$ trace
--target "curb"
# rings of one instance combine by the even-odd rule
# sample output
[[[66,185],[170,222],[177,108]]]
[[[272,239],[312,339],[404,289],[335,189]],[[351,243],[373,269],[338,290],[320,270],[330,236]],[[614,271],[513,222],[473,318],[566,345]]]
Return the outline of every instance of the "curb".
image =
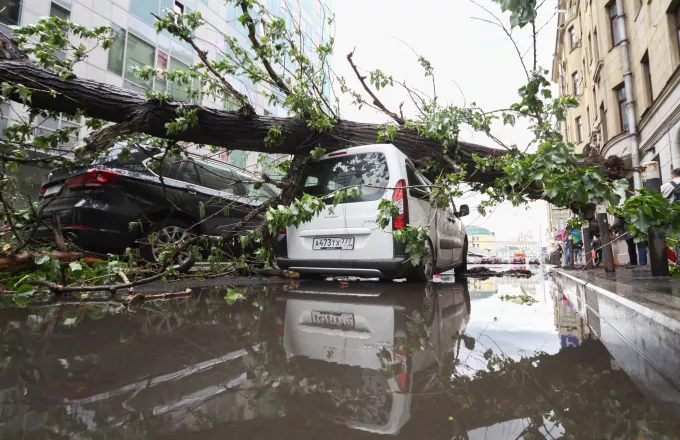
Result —
[[[613,292],[607,290],[592,283],[569,274],[561,270],[551,270],[550,273],[555,273],[561,276],[577,283],[584,287],[615,301],[649,319],[675,332],[680,334],[680,321],[672,318],[666,315],[641,304],[626,298]]]

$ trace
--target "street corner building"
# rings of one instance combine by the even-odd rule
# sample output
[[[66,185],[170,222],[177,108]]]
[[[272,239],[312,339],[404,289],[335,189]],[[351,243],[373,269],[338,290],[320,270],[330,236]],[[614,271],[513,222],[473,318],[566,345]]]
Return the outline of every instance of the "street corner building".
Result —
[[[566,120],[561,123],[561,130],[566,140],[574,144],[576,152],[605,159],[616,155],[624,160],[627,170],[653,160],[659,164],[663,183],[669,181],[673,169],[680,167],[680,2],[669,0],[650,1],[640,0],[559,0],[555,51],[552,69],[552,79],[558,86],[560,96],[573,96],[579,100],[580,105],[567,111]],[[551,206],[549,217],[556,225],[564,216],[564,211]],[[630,173],[628,177],[632,186],[639,187],[640,173]]]
[[[116,32],[116,39],[109,49],[97,48],[89,53],[87,58],[73,67],[76,77],[89,79],[119,87],[144,95],[147,89],[170,92],[175,100],[190,102],[217,109],[238,110],[237,102],[228,98],[217,102],[214,97],[203,94],[198,98],[189,95],[185,87],[159,76],[147,81],[140,79],[133,69],[149,65],[158,70],[176,70],[189,71],[190,66],[200,60],[189,44],[165,32],[157,33],[154,28],[155,15],[161,16],[167,9],[182,13],[199,11],[209,25],[197,29],[197,45],[208,53],[210,59],[220,61],[228,51],[225,35],[232,37],[244,48],[250,48],[247,30],[237,19],[243,14],[239,5],[225,0],[0,0],[0,32],[11,37],[11,27],[35,24],[40,18],[55,16],[86,27],[109,26]],[[333,29],[327,18],[332,14],[331,0],[262,0],[261,2],[272,15],[284,18],[289,29],[297,23],[304,32],[305,43],[310,47],[327,43],[332,35]],[[228,151],[224,150],[215,158],[234,166],[252,171],[264,171],[276,178],[279,173],[275,166],[281,155],[266,154],[260,161],[259,154],[236,150]],[[253,84],[245,75],[231,82],[238,91],[249,96],[257,113],[262,115],[287,116],[286,110],[272,103],[261,93],[263,85]],[[62,147],[67,155],[89,134],[84,124],[60,118],[43,118],[35,129],[35,136],[48,135],[55,130],[73,126],[81,126]],[[37,195],[41,181],[48,171],[32,166],[23,166],[18,180],[23,193]],[[22,118],[26,110],[21,105],[4,103],[0,120],[0,137],[5,128]],[[326,84],[322,93],[330,99],[330,85]],[[201,88],[200,84],[190,84],[193,89]],[[314,60],[314,55],[310,49],[309,57]]]

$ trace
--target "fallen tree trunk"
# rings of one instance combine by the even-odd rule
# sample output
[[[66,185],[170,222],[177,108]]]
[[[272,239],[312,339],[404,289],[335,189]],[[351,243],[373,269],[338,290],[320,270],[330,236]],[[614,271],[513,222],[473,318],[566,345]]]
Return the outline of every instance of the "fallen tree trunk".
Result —
[[[48,256],[55,258],[63,263],[67,263],[83,259],[86,264],[91,265],[101,260],[98,258],[85,256],[83,253],[77,252],[63,252],[41,253],[35,253],[24,252],[17,254],[0,258],[0,272],[9,271],[16,271],[26,269],[35,266],[34,259],[35,257]]]
[[[15,51],[0,51],[0,81],[21,84],[32,90],[31,107],[71,114],[81,112],[87,116],[101,119],[119,124],[124,132],[138,132],[157,137],[240,150],[267,153],[293,154],[301,148],[308,148],[320,145],[329,151],[357,145],[373,144],[377,142],[379,125],[342,120],[337,122],[332,133],[321,134],[310,131],[303,119],[252,115],[245,118],[234,112],[175,102],[161,103],[149,100],[144,96],[111,85],[73,76],[63,81],[54,73],[35,66]],[[442,159],[443,148],[440,142],[422,138],[416,130],[400,128],[391,143],[417,162]],[[459,141],[458,152],[461,163],[466,164],[471,183],[491,183],[499,174],[475,172],[472,155],[489,156],[504,155],[505,151]],[[176,109],[181,105],[197,109],[198,124],[174,136],[169,136],[165,125],[176,117]],[[280,145],[269,148],[263,143],[270,129],[279,126],[285,138]],[[0,33],[0,46],[6,46],[15,44]],[[21,103],[21,98],[17,93],[10,98]],[[102,144],[94,147],[105,148],[105,139],[101,139]]]

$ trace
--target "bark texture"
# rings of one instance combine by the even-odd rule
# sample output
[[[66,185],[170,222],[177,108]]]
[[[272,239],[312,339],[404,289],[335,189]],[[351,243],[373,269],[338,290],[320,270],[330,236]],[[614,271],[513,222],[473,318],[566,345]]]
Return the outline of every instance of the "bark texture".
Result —
[[[31,105],[37,108],[74,114],[81,110],[87,116],[105,120],[120,125],[111,129],[111,134],[139,132],[158,137],[241,150],[268,153],[294,154],[319,145],[330,151],[352,146],[376,143],[379,125],[342,120],[338,121],[333,133],[320,134],[310,131],[303,119],[251,115],[245,118],[234,112],[174,102],[161,104],[131,91],[95,81],[73,76],[63,81],[57,75],[33,65],[17,51],[0,50],[0,82],[20,83],[33,90]],[[421,163],[428,160],[442,160],[443,148],[439,142],[421,138],[415,130],[400,128],[392,143],[416,162]],[[460,141],[458,154],[462,163],[466,164],[471,183],[491,183],[497,174],[473,172],[472,154],[483,156],[503,155],[504,151]],[[176,117],[176,108],[181,105],[197,108],[198,124],[176,136],[169,136],[165,125]],[[265,147],[264,140],[271,128],[280,126],[285,138],[281,145],[271,148]],[[107,147],[111,140],[111,135],[88,138],[89,147],[94,149]],[[0,33],[0,47],[11,47],[6,37]],[[14,101],[21,102],[20,96],[11,96]]]

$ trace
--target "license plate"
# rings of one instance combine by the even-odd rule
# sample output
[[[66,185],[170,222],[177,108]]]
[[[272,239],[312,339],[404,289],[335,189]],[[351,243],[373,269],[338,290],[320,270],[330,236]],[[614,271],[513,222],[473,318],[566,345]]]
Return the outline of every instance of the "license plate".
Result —
[[[57,193],[61,190],[62,186],[60,185],[54,185],[47,188],[44,194],[45,197],[53,195]]]
[[[313,250],[352,250],[354,247],[354,237],[323,237],[319,238],[313,238]]]
[[[354,328],[354,315],[349,313],[336,313],[330,312],[312,311],[312,323],[315,324],[325,325],[329,326],[347,328]]]

